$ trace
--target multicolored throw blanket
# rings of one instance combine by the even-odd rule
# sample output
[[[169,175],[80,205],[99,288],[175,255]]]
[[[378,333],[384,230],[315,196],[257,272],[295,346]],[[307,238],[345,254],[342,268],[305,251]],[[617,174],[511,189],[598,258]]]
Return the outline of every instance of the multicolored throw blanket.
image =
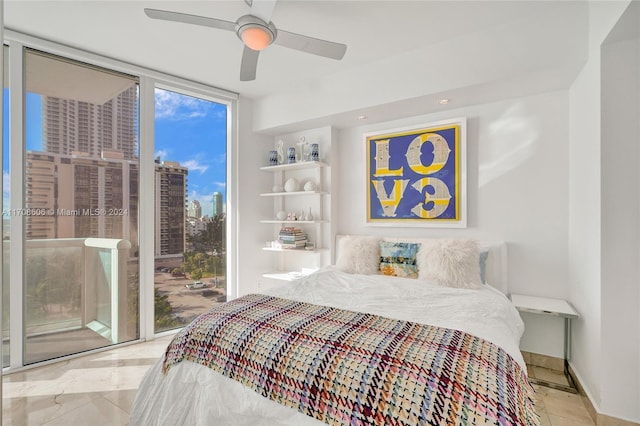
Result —
[[[460,331],[256,294],[251,294],[219,306],[202,315],[176,335],[166,352],[162,371],[166,374],[173,364],[186,360],[206,366],[249,387],[265,397],[332,425],[468,425],[485,424],[508,425],[537,425],[539,421],[532,399],[533,390],[521,368],[505,351],[490,342]]]

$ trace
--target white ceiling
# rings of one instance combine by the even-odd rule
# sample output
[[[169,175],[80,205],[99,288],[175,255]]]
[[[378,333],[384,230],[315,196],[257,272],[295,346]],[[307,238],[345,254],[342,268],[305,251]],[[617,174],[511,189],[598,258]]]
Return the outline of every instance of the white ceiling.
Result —
[[[456,102],[450,107],[567,87],[586,58],[587,28],[588,19],[586,3],[582,1],[388,1],[352,0],[332,1],[278,0],[272,18],[277,28],[347,44],[347,53],[340,62],[273,45],[260,54],[256,81],[240,82],[239,75],[242,44],[233,32],[149,19],[142,10],[146,7],[183,12],[233,21],[250,10],[243,0],[188,1],[96,0],[57,1],[5,0],[5,24],[7,28],[231,91],[256,101],[256,106],[268,112],[282,104],[299,105],[301,95],[308,101],[321,100],[321,105],[304,115],[298,105],[291,119],[297,122],[338,124],[359,111],[372,113],[392,102],[398,114],[402,114],[402,105],[420,105],[423,97],[430,101],[442,97],[455,98]],[[288,123],[259,114],[256,130],[283,129]],[[364,90],[375,91],[375,95],[360,95]]]

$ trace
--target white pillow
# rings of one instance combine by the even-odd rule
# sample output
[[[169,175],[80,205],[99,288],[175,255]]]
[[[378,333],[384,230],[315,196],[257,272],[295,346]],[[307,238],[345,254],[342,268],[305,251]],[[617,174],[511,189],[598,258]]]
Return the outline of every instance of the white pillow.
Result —
[[[379,260],[380,260],[379,244],[380,238],[369,236],[343,236],[338,243],[338,258],[336,262],[336,268],[348,273],[370,275],[378,273]]]
[[[444,286],[451,287],[478,289],[482,286],[478,246],[476,240],[458,239],[434,239],[421,247],[416,259],[419,272],[419,279],[430,281]]]

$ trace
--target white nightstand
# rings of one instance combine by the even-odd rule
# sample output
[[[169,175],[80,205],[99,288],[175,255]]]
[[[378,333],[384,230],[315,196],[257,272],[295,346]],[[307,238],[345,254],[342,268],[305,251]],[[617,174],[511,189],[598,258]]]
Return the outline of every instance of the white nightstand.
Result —
[[[559,386],[549,383],[543,383],[552,387],[557,387],[574,392],[577,391],[574,380],[569,371],[568,361],[571,353],[571,320],[579,318],[579,314],[566,300],[551,298],[530,296],[518,294],[511,294],[510,299],[518,311],[530,313],[555,316],[564,318],[564,373],[570,386],[569,389],[564,389],[564,386]]]

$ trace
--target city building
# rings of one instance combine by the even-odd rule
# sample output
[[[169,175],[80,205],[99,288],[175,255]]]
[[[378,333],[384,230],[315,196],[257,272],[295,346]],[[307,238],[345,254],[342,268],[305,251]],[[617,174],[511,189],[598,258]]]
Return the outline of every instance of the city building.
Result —
[[[138,161],[137,131],[138,85],[133,83],[129,88],[102,104],[98,104],[68,99],[64,99],[48,96],[42,97],[43,131],[44,151],[53,154],[80,155],[93,158],[108,157]]]
[[[215,217],[224,213],[224,210],[222,193],[218,192],[214,192],[213,194],[212,203],[213,201],[213,206],[212,217]]]
[[[201,218],[202,216],[202,209],[199,201],[197,200],[191,200],[189,203],[188,213],[188,217],[191,218]]]
[[[27,151],[25,174],[26,181],[25,204],[30,210],[39,214],[26,215],[26,238],[31,239],[97,237],[127,239],[137,246],[137,215],[139,166],[137,156],[137,85],[133,80],[131,86],[103,104],[42,96],[42,109],[43,151]],[[73,187],[73,192],[59,189]]]
[[[98,158],[31,151],[26,154],[26,204],[33,215],[26,215],[26,239],[80,238],[85,237],[122,238],[137,244],[137,226],[136,221],[138,205],[138,195],[130,191],[137,191],[139,171],[137,162],[108,158]],[[58,189],[74,187],[73,192]]]
[[[157,161],[155,165],[155,187],[156,217],[155,256],[169,256],[183,254],[186,240],[185,230],[186,224],[186,202],[188,169],[176,162],[166,161]]]

